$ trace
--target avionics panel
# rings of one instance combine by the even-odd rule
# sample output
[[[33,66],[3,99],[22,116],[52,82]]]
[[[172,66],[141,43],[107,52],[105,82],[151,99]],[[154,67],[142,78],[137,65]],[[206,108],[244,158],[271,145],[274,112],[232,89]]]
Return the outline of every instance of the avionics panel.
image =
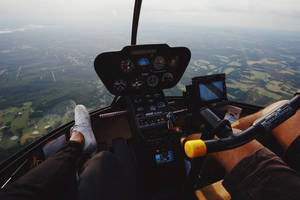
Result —
[[[172,48],[165,44],[157,44],[153,45],[146,45],[126,46],[120,51],[103,53],[97,56],[94,64],[96,72],[108,90],[114,95],[133,94],[137,94],[146,91],[166,89],[175,86],[181,78],[190,60],[190,50],[184,47],[178,47]]]
[[[173,153],[174,155],[173,151],[169,151],[171,150],[161,153],[156,153],[155,156],[155,160],[157,164],[161,164],[168,163],[174,161],[174,157]]]
[[[201,105],[206,104],[218,102],[225,100],[227,100],[227,94],[225,80],[225,74],[217,74],[213,75],[199,77],[196,77],[192,79],[193,90],[195,95],[194,94],[195,101],[200,102]]]
[[[138,94],[125,95],[125,98],[130,111],[130,122],[137,137],[135,137],[137,145],[135,151],[136,159],[139,164],[139,167],[147,188],[155,189],[160,189],[162,187],[181,184],[185,176],[185,169],[184,156],[180,142],[180,135],[171,129],[174,117],[164,94],[161,90],[156,91],[143,91]]]

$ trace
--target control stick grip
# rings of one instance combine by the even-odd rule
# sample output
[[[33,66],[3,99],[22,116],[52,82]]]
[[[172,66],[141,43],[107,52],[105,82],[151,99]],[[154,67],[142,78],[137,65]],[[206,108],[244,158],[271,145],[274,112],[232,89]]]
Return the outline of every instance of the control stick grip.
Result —
[[[217,125],[221,120],[218,116],[213,113],[210,109],[206,108],[202,108],[201,110],[200,108],[200,115],[210,127],[210,128],[214,129],[217,128]]]
[[[201,157],[207,154],[207,149],[206,145],[204,141],[199,139],[200,140],[190,140],[185,142],[184,147],[185,152],[188,157],[192,159],[194,158]]]
[[[209,153],[217,152],[235,148],[245,144],[249,142],[255,138],[257,134],[266,131],[270,131],[295,114],[300,107],[300,96],[299,91],[292,100],[287,103],[276,109],[268,115],[261,118],[255,121],[253,125],[239,134],[224,138],[208,140],[192,140],[186,141],[184,145],[184,149],[186,154],[189,158],[194,158],[203,156]]]
[[[200,110],[200,115],[201,117],[209,127],[211,130],[213,135],[217,135],[220,138],[224,138],[232,136],[232,130],[230,122],[227,120],[222,120],[213,112],[208,108],[203,108],[201,109]],[[203,138],[202,136],[202,139],[210,139],[208,138]]]

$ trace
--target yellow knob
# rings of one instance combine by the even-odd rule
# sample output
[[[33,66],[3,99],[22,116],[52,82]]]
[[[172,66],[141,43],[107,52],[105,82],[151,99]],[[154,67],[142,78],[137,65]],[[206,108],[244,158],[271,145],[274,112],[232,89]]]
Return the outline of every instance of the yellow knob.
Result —
[[[203,140],[190,140],[186,142],[184,147],[186,155],[190,158],[202,157],[202,156],[206,155],[207,151],[206,145]]]

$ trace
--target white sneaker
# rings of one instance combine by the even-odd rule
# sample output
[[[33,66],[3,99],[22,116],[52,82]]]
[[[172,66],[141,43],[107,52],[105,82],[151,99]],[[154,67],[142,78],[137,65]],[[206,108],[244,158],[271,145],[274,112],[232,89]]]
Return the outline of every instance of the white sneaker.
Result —
[[[92,153],[96,150],[97,144],[93,131],[91,127],[90,117],[88,112],[84,105],[76,105],[75,110],[75,124],[72,129],[80,132],[83,134],[85,141],[83,149],[84,152]]]

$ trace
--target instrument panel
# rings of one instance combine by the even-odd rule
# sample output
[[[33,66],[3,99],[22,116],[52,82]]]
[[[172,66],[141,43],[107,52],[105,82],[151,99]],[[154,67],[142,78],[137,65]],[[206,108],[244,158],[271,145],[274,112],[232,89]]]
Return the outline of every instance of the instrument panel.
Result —
[[[126,46],[120,51],[103,53],[97,56],[94,63],[95,70],[107,89],[114,95],[131,94],[137,94],[143,91],[167,89],[176,85],[181,78],[189,62],[191,54],[189,49],[182,47],[176,47],[172,48],[165,44],[155,44],[153,45],[146,45]]]
[[[165,99],[163,92],[159,91],[161,92],[155,92],[142,94],[134,95],[130,97],[130,102],[132,102],[132,109],[135,116],[136,124],[137,128],[141,129],[142,130],[146,129],[150,129],[159,127],[163,125],[166,127],[167,119],[166,115],[167,116],[170,111],[169,110],[168,105]]]

